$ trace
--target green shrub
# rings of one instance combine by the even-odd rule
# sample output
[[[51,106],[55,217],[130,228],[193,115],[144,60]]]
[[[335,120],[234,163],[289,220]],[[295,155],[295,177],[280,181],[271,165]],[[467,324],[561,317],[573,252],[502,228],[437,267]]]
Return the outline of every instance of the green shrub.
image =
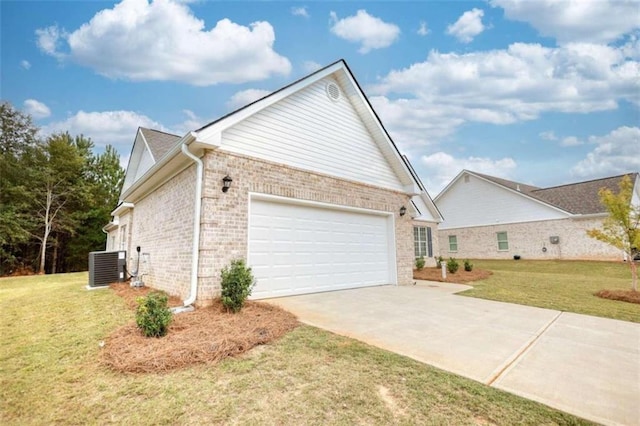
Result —
[[[442,256],[438,256],[436,259],[436,264],[437,268],[441,268],[442,267],[442,263],[444,260]]]
[[[223,306],[234,313],[240,311],[246,300],[250,295],[255,281],[250,268],[246,266],[245,261],[240,259],[231,262],[230,266],[223,268],[221,275],[221,283],[222,291],[221,297]]]
[[[468,272],[472,271],[473,269],[473,264],[468,260],[464,260],[464,270]]]
[[[165,294],[158,292],[153,292],[144,297],[137,298],[138,305],[136,312],[136,323],[145,337],[159,337],[167,335],[168,327],[172,319],[172,314],[168,307],[168,298]]]
[[[420,258],[416,258],[415,263],[416,267],[418,270],[422,270],[424,268],[425,264],[425,260],[423,256],[418,257]]]
[[[447,262],[446,264],[448,272],[452,274],[455,274],[459,268],[459,264],[457,260],[451,257]]]

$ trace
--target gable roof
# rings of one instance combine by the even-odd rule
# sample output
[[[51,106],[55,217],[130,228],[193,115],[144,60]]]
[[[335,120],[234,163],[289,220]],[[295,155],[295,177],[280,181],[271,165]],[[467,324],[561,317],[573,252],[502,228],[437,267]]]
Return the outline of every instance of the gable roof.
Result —
[[[199,149],[215,149],[220,147],[222,132],[240,122],[254,115],[281,100],[308,87],[324,78],[329,76],[337,81],[364,126],[367,130],[401,183],[404,193],[421,196],[435,220],[442,220],[442,216],[415,174],[407,164],[362,90],[345,61],[341,59],[325,67],[297,80],[270,94],[217,119],[182,137],[149,129],[139,129],[153,156],[153,163],[140,177],[128,187],[123,189],[121,196],[123,201],[141,186],[152,187],[151,183],[144,183],[148,180],[160,179],[155,173],[166,165],[180,160],[180,144],[185,143]]]
[[[616,194],[619,190],[619,184],[624,176],[629,176],[634,182],[639,173],[630,173],[622,175],[569,184],[554,187],[538,189],[531,192],[532,195],[548,203],[574,214],[589,214],[606,213],[606,208],[601,204],[598,192],[603,188],[610,190]]]
[[[498,184],[519,192],[529,193],[540,188],[534,186],[504,179],[491,176],[474,172],[475,175],[483,177],[486,179]]]
[[[605,188],[615,192],[619,191],[619,184],[623,177],[628,176],[635,182],[638,177],[638,173],[632,173],[557,186],[546,188],[542,188],[509,180],[465,170],[463,170],[446,188],[437,195],[436,201],[457,181],[466,173],[476,176],[535,200],[573,215],[579,215],[602,214],[606,213],[606,208],[602,205],[598,194],[600,189]]]
[[[175,146],[181,138],[180,136],[152,129],[140,127],[140,130],[156,162],[169,152],[171,148]]]

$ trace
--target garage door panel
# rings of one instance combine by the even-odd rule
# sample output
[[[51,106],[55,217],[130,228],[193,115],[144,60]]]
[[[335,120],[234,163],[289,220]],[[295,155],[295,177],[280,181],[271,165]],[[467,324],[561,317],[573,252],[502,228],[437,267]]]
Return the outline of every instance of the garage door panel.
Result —
[[[249,239],[249,262],[253,269],[257,282],[253,292],[253,298],[273,297],[375,285],[387,284],[393,281],[390,264],[390,254],[394,249],[394,242],[389,240],[391,222],[387,216],[319,207],[255,199],[251,201]]]

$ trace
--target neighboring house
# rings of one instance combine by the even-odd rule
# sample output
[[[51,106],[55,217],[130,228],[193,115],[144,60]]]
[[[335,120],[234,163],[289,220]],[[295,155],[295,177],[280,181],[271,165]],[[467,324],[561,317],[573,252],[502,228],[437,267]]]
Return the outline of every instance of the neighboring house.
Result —
[[[220,293],[220,271],[234,259],[245,258],[257,280],[253,293],[254,299],[386,284],[411,284],[415,252],[432,255],[440,214],[407,161],[397,149],[344,61],[338,61],[265,97],[182,137],[141,128],[136,136],[118,206],[112,213],[113,221],[103,229],[108,233],[108,249],[127,249],[130,269],[135,268],[136,247],[140,246],[144,284],[184,298],[186,304],[207,304]]]
[[[444,257],[495,259],[512,258],[515,254],[528,259],[580,259],[623,260],[623,252],[587,236],[586,229],[600,228],[607,213],[598,196],[598,192],[602,187],[618,192],[619,183],[624,175],[547,188],[541,188],[464,170],[451,181],[434,200],[446,220],[439,225],[440,254]],[[629,173],[635,183],[633,201],[634,205],[640,203],[640,187],[638,173]]]

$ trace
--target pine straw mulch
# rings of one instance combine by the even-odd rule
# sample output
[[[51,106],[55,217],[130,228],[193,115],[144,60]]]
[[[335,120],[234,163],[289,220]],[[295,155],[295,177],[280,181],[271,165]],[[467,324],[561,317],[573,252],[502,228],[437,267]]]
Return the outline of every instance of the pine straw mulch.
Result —
[[[632,303],[640,304],[640,291],[626,290],[608,290],[604,289],[594,293],[594,295],[601,298]]]
[[[492,275],[491,271],[475,268],[471,271],[465,271],[462,267],[454,274],[447,272],[447,278],[443,280],[441,268],[433,267],[426,267],[421,270],[414,269],[413,274],[413,278],[419,280],[423,280],[454,283],[461,284],[485,279]]]
[[[123,326],[106,338],[102,353],[101,363],[116,371],[128,373],[161,373],[203,363],[215,363],[225,358],[239,355],[258,345],[266,344],[284,335],[300,325],[294,315],[278,307],[260,302],[248,301],[239,313],[227,313],[218,299],[212,306],[174,315],[167,335],[161,338],[145,338],[134,323]],[[127,289],[118,284],[110,286],[132,306],[129,302],[142,294],[141,289]]]

